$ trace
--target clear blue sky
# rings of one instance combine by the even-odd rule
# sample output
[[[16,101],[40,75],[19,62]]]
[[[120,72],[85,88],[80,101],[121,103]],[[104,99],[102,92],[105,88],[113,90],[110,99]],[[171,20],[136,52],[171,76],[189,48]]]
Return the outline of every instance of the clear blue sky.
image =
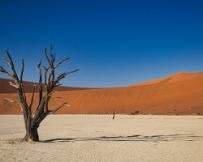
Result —
[[[79,72],[67,76],[62,82],[65,86],[92,87],[104,87],[125,86],[170,75],[181,71],[196,72],[203,71],[203,0],[190,0],[134,0],[130,1],[122,0],[43,0],[0,0],[0,56],[4,55],[7,49],[13,58],[17,69],[20,74],[21,66],[21,59],[24,58],[25,62],[25,69],[24,80],[31,81],[38,81],[38,73],[36,64],[40,59],[43,65],[47,65],[43,51],[46,46],[49,50],[50,44],[53,44],[53,50],[56,54],[57,62],[69,55],[71,59],[63,64],[57,71],[57,74],[79,68]],[[7,64],[0,60],[0,64],[8,70]],[[0,77],[5,77],[2,73]]]

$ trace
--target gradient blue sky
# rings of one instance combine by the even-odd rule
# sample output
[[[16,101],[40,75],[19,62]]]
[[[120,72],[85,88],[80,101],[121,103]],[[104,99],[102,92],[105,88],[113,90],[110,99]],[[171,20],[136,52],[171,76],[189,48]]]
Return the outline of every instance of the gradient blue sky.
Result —
[[[0,56],[4,55],[7,49],[10,53],[20,74],[21,67],[21,59],[24,58],[25,62],[25,69],[24,80],[31,81],[38,81],[39,76],[37,71],[36,62],[42,61],[42,65],[47,65],[43,52],[45,47],[49,49],[51,43],[53,46],[53,50],[56,54],[57,62],[69,55],[71,59],[63,64],[57,71],[57,74],[79,68],[79,72],[67,76],[62,82],[65,86],[92,87],[106,87],[125,86],[170,75],[181,71],[196,72],[203,71],[203,0],[190,0],[192,1],[180,0],[141,0],[137,1],[107,0],[16,0],[0,0]],[[0,65],[9,70],[7,65],[0,59]],[[0,74],[1,79],[6,77],[2,74]]]

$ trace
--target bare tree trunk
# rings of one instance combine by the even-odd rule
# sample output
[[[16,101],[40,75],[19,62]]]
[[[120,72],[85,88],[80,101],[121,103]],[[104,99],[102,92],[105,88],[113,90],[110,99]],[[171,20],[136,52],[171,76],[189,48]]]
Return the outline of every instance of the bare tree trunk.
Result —
[[[41,122],[49,115],[54,113],[64,106],[71,106],[66,103],[66,102],[62,104],[53,110],[49,110],[48,107],[48,103],[53,96],[51,96],[54,88],[60,85],[59,81],[64,78],[69,74],[70,74],[75,72],[79,70],[75,70],[68,72],[63,73],[56,78],[55,77],[55,69],[60,66],[63,62],[69,59],[70,58],[65,58],[56,65],[54,65],[55,59],[55,54],[52,53],[52,45],[51,48],[50,57],[47,56],[46,49],[45,50],[45,55],[49,65],[48,69],[44,67],[45,72],[44,73],[44,84],[46,89],[45,90],[45,94],[43,97],[42,84],[42,71],[40,67],[41,66],[41,62],[37,63],[38,71],[40,76],[39,79],[39,103],[36,109],[36,113],[32,115],[32,108],[34,97],[35,85],[33,85],[31,101],[30,105],[28,105],[26,100],[26,96],[24,92],[22,80],[24,69],[24,60],[22,60],[22,68],[20,78],[20,80],[15,70],[13,62],[8,51],[6,53],[9,59],[8,61],[6,58],[2,57],[5,62],[9,65],[11,70],[12,70],[12,74],[8,73],[4,68],[0,66],[0,72],[1,72],[13,79],[14,82],[10,82],[10,85],[16,88],[18,96],[18,100],[13,100],[6,98],[5,99],[11,102],[15,102],[19,104],[24,118],[24,121],[26,133],[25,138],[24,136],[23,141],[39,141],[38,129],[40,125]],[[61,98],[57,96],[56,96],[56,98]],[[48,77],[47,75],[48,72]]]
[[[29,129],[31,130],[26,130],[26,134],[24,138],[23,137],[23,141],[39,141],[38,128],[39,127],[35,127],[33,128]]]

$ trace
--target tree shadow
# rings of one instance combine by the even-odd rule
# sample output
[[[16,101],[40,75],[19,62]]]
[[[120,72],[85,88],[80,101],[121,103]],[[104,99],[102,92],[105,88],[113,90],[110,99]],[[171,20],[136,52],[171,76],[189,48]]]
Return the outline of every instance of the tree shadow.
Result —
[[[62,142],[71,142],[88,141],[103,141],[120,142],[158,142],[165,141],[163,142],[178,141],[203,141],[203,136],[197,136],[193,134],[180,134],[162,135],[158,135],[146,136],[138,134],[137,135],[123,136],[109,136],[91,137],[71,138],[57,138],[40,141],[45,143]]]

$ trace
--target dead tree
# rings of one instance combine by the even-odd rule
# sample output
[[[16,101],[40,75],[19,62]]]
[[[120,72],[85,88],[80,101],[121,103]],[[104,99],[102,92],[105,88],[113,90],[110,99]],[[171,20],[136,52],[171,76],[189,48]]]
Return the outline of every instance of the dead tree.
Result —
[[[113,110],[113,118],[111,119],[115,119],[115,110]]]
[[[69,59],[70,58],[65,58],[58,63],[59,64],[54,65],[55,61],[55,54],[52,53],[52,45],[51,47],[50,56],[49,58],[45,49],[44,53],[48,62],[49,67],[43,67],[44,69],[44,82],[45,88],[44,93],[42,87],[43,87],[42,78],[41,62],[37,63],[37,66],[39,74],[39,103],[34,114],[32,111],[32,106],[34,101],[34,97],[35,85],[33,85],[31,100],[32,101],[28,104],[26,100],[26,96],[23,87],[23,82],[24,64],[24,60],[22,60],[22,69],[19,78],[18,76],[15,69],[14,64],[10,55],[8,51],[6,51],[6,55],[8,56],[8,61],[6,58],[2,57],[5,62],[9,65],[12,72],[12,73],[7,72],[4,68],[0,66],[0,72],[1,72],[10,77],[13,81],[8,83],[15,88],[16,88],[18,96],[18,100],[14,100],[6,98],[5,99],[11,102],[15,102],[19,104],[23,115],[26,133],[25,138],[24,136],[23,141],[39,141],[38,130],[39,127],[41,122],[49,115],[54,113],[64,106],[70,106],[67,102],[63,103],[56,108],[52,110],[49,110],[48,102],[49,102],[52,97],[52,95],[54,88],[60,85],[59,82],[62,79],[66,77],[66,75],[76,72],[79,69],[68,72],[65,72],[60,75],[57,77],[55,77],[55,69],[59,67],[63,62]]]

